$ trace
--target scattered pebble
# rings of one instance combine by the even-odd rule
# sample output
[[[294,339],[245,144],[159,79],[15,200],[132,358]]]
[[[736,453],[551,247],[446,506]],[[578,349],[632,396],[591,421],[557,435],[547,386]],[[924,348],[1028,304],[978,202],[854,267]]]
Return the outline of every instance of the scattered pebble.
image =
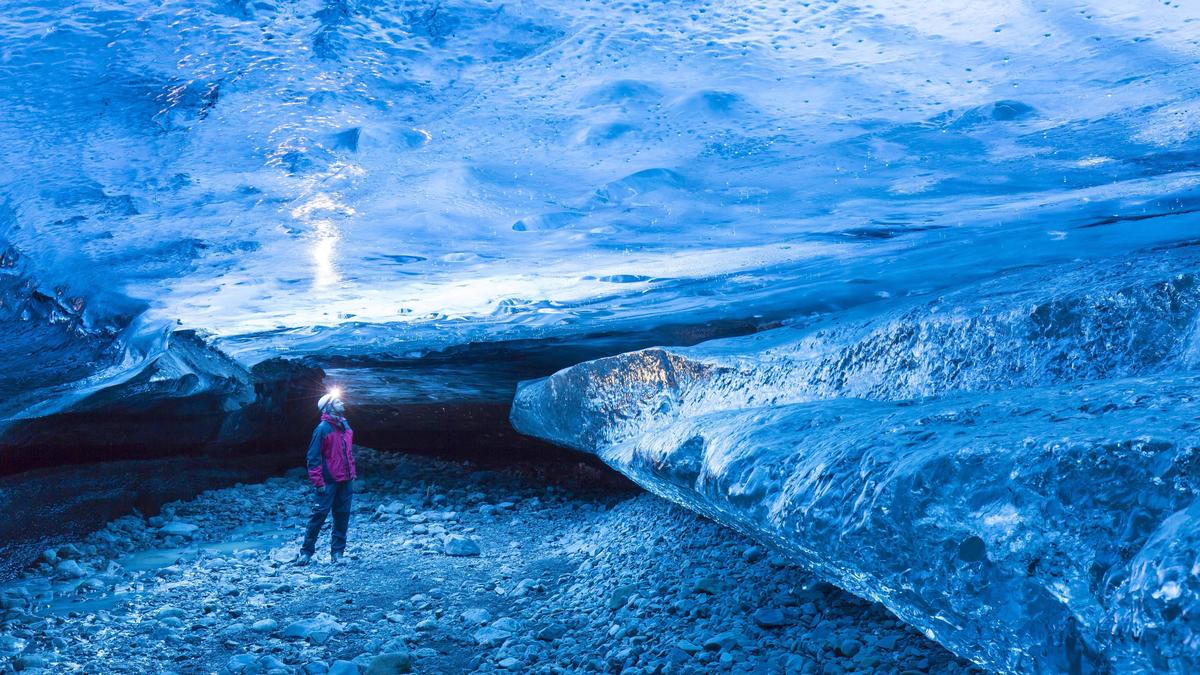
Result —
[[[79,543],[44,550],[24,577],[0,589],[0,671],[342,675],[407,673],[514,672],[548,675],[583,672],[650,673],[764,672],[805,675],[921,672],[948,675],[972,674],[972,669],[882,610],[818,580],[757,543],[652,496],[600,486],[594,469],[483,471],[467,465],[359,449],[359,472],[347,560],[334,568],[324,549],[305,567],[293,565],[309,505],[305,472],[201,494],[192,500],[167,504],[160,516],[123,516]]]

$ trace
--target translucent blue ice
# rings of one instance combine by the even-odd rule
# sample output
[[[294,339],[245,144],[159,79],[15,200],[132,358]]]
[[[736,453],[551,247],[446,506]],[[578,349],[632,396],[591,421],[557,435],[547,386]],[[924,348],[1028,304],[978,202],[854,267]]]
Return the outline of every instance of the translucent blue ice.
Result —
[[[278,0],[124,1],[12,0],[0,20],[0,245],[26,261],[17,280],[4,280],[5,355],[25,361],[31,340],[41,343],[39,372],[4,384],[6,393],[79,377],[153,352],[128,347],[136,333],[145,345],[178,327],[204,330],[247,365],[277,353],[410,354],[475,341],[539,338],[758,316],[769,322],[945,288],[1014,267],[1098,256],[1195,235],[1199,7],[1184,3],[919,1],[702,3]]]
[[[982,422],[951,441],[914,442],[910,467],[886,424],[905,429],[949,406],[964,425],[974,407],[1012,453],[1022,428],[1005,416],[1023,404],[1046,413],[1026,420],[1036,448],[1053,442],[1054,420],[1082,407],[1096,419],[1063,422],[1062,438],[1094,448],[1161,436],[1171,449],[1186,447],[1189,378],[1198,355],[1190,291],[1178,286],[1179,304],[1154,290],[1191,277],[1189,246],[1200,239],[1200,3],[1131,0],[812,0],[662,2],[491,0],[8,0],[0,17],[0,424],[113,403],[212,392],[231,409],[253,397],[245,369],[271,356],[337,358],[352,379],[355,366],[493,345],[550,345],[591,340],[613,353],[665,326],[700,340],[715,325],[788,328],[693,351],[650,351],[614,360],[613,386],[632,375],[667,378],[654,406],[619,403],[621,423],[592,412],[617,393],[586,366],[524,391],[517,419],[534,433],[598,452],[639,477],[637,458],[697,434],[738,454],[759,446],[785,465],[796,436],[755,431],[756,414],[785,426],[833,416],[842,420],[800,434],[820,446],[867,438],[910,476],[937,475],[939,458],[988,448]],[[1027,611],[1078,617],[1071,650],[1052,648],[1033,614],[1006,628],[1004,610],[946,599],[946,586],[891,577],[896,561],[852,557],[821,538],[794,549],[847,587],[882,600],[959,651],[1003,669],[1049,663],[1067,653],[1148,663],[1167,658],[1189,624],[1156,598],[1162,561],[1190,556],[1189,512],[1149,483],[1145,499],[1157,503],[1135,528],[1168,527],[1119,555],[1116,591],[1049,584],[1053,573],[1079,583],[1071,562],[1096,542],[1053,548],[1012,591],[1053,597]],[[894,541],[928,535],[952,549],[978,536],[992,579],[1016,578],[999,536],[947,516],[942,530],[883,532]],[[487,383],[388,377],[375,371],[359,383],[382,400],[461,397]],[[874,510],[847,508],[776,520],[782,528],[840,528]],[[680,487],[676,497],[740,524],[736,510]],[[1028,471],[1066,470],[1048,450]],[[1192,587],[1180,582],[1175,602],[1191,603]],[[778,493],[804,504],[800,487]]]
[[[774,544],[847,589],[877,601],[963,656],[1001,672],[1195,672],[1200,666],[1200,553],[1195,547],[1200,515],[1200,251],[1187,249],[1027,271],[927,300],[892,303],[888,310],[859,312],[801,329],[786,328],[679,349],[656,348],[584,363],[521,387],[512,419],[519,430],[596,455],[655,492]]]

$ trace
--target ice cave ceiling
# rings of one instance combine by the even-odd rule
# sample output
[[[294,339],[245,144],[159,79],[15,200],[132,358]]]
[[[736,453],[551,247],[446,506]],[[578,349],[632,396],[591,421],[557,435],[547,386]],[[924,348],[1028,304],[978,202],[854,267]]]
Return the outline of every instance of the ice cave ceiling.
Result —
[[[1200,7],[1170,2],[759,2],[370,2],[364,1],[18,2],[0,16],[0,318],[4,324],[0,382],[8,420],[70,410],[82,397],[124,381],[162,350],[169,330],[195,329],[245,368],[273,356],[317,356],[377,399],[495,398],[537,363],[513,375],[509,357],[547,343],[582,350],[549,368],[649,344],[691,342],[955,287],[1017,268],[1113,256],[1196,238]],[[448,367],[439,378],[371,376],[371,363],[407,363],[456,352],[493,365],[469,376]],[[493,354],[487,344],[516,345]]]
[[[620,2],[58,2],[15,2],[0,20],[0,172],[3,195],[5,388],[17,392],[80,379],[120,360],[124,346],[169,327],[198,328],[247,365],[281,353],[400,358],[465,343],[566,337],[723,320],[791,319],[891,297],[932,292],[1017,267],[1119,253],[1196,236],[1198,7],[1172,3],[878,2],[654,3]]]

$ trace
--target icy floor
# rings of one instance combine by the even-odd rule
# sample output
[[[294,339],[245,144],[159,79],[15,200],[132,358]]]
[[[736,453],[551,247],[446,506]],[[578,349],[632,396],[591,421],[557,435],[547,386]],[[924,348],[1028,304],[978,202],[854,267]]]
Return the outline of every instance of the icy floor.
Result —
[[[553,482],[530,466],[506,471],[474,471],[468,466],[361,450],[363,473],[348,562],[333,566],[320,546],[317,564],[301,569],[284,562],[295,554],[308,490],[299,474],[207,493],[167,507],[168,528],[198,524],[197,537],[169,536],[131,515],[99,531],[3,590],[0,648],[9,664],[29,670],[41,664],[50,672],[160,673],[243,672],[313,673],[366,671],[380,654],[406,654],[415,672],[559,672],[960,673],[972,669],[878,608],[825,584],[730,531],[649,495],[615,488],[589,467]],[[457,558],[443,553],[443,538],[452,533],[478,541],[483,555]]]

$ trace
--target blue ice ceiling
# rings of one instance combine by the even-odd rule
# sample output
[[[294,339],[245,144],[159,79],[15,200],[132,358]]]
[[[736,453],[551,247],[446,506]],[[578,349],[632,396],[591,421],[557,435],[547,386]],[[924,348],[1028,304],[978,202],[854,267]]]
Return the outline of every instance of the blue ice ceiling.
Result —
[[[0,230],[7,357],[32,364],[18,376],[6,364],[5,389],[24,393],[126,368],[156,351],[166,328],[200,330],[246,366],[274,355],[410,356],[463,343],[547,338],[726,320],[792,321],[869,302],[929,293],[1025,266],[1114,255],[1196,236],[1200,7],[1168,2],[706,2],[62,2],[11,2],[0,21]]]
[[[5,238],[33,262],[35,277],[82,297],[90,320],[104,321],[107,296],[128,296],[148,304],[147,320],[180,322],[225,337],[270,330],[273,348],[323,325],[399,326],[500,324],[535,331],[573,330],[602,321],[651,321],[678,312],[706,313],[789,286],[788,303],[903,293],[1049,258],[1100,254],[1179,236],[1177,223],[1146,218],[1194,208],[1198,10],[1163,3],[1066,3],[1040,10],[1026,3],[873,3],[682,4],[598,3],[38,3],[11,10],[3,21]]]

